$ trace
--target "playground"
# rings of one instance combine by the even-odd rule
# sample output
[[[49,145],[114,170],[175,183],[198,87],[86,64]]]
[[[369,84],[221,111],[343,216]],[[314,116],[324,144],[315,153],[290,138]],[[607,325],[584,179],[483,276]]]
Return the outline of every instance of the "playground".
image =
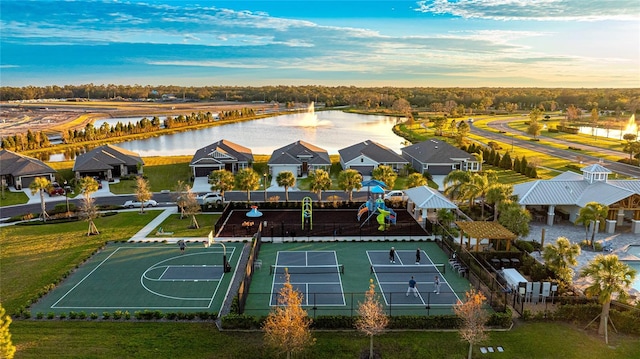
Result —
[[[225,238],[238,237],[248,237],[255,233],[262,223],[262,237],[264,241],[273,238],[290,239],[300,237],[360,237],[373,236],[380,237],[405,236],[409,239],[414,237],[419,238],[429,235],[415,219],[404,209],[392,209],[385,206],[383,200],[378,202],[370,201],[365,202],[358,208],[332,208],[328,206],[324,208],[312,208],[310,204],[301,208],[291,209],[238,208],[231,210],[226,218],[220,218],[217,237]],[[255,216],[256,212],[260,212],[260,216]]]

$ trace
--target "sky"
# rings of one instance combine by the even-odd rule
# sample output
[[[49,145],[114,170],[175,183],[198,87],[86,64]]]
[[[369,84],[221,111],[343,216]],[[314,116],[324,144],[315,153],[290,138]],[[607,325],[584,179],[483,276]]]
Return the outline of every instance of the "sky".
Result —
[[[1,0],[0,5],[0,86],[31,86],[101,84],[135,85],[228,86],[307,85],[373,87],[495,87],[640,88],[640,0],[434,0],[420,1],[332,0],[162,1],[55,1]]]

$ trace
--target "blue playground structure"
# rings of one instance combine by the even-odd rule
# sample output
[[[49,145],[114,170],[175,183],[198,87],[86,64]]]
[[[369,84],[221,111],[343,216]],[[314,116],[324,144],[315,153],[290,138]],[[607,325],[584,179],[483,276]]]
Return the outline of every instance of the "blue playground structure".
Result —
[[[358,221],[360,221],[363,215],[368,212],[368,215],[360,227],[361,227],[369,221],[371,217],[376,216],[377,221],[379,225],[379,230],[384,231],[388,227],[388,223],[392,224],[396,224],[396,213],[390,208],[386,207],[384,200],[381,198],[374,200],[370,199],[359,207],[357,217]]]

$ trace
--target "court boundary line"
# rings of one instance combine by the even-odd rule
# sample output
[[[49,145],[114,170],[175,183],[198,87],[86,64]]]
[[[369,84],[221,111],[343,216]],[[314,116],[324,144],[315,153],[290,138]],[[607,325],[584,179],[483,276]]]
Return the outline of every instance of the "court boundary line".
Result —
[[[304,253],[305,267],[316,267],[314,266],[309,266],[308,259],[309,252],[322,253],[333,253],[334,257],[335,268],[337,269],[338,281],[334,282],[290,282],[291,285],[297,284],[300,285],[304,284],[305,286],[304,301],[308,304],[300,304],[303,306],[312,306],[309,303],[309,284],[334,285],[338,285],[340,289],[340,294],[342,298],[342,304],[314,304],[317,306],[346,306],[346,302],[342,280],[339,269],[339,264],[336,250],[330,250],[308,251],[277,251],[275,263],[279,262],[280,253]],[[269,298],[269,307],[279,306],[278,300],[279,292],[274,291],[277,283],[282,287],[285,282],[276,282],[276,278],[278,274],[274,272],[272,281],[271,292]],[[273,264],[278,267],[287,267],[287,265],[283,265]],[[275,297],[276,304],[271,303]],[[330,275],[335,273],[326,273]],[[323,294],[331,294],[329,293],[320,293]],[[334,266],[333,264],[326,266]]]
[[[168,296],[152,291],[141,283],[144,289],[154,295],[171,299],[190,301],[200,300],[204,301],[209,300],[208,306],[156,306],[152,307],[128,306],[119,306],[115,307],[111,306],[57,306],[58,303],[64,299],[114,255],[121,250],[141,249],[145,250],[152,249],[166,249],[169,247],[163,246],[132,247],[118,246],[104,259],[94,268],[50,306],[51,309],[131,309],[157,309],[168,310],[173,309],[177,310],[182,309],[210,309],[221,285],[224,275],[217,281],[218,283],[211,297],[199,298],[184,298]],[[216,250],[210,251],[206,250],[186,254],[191,255],[212,254],[217,253],[224,254],[224,250]],[[185,256],[182,254],[156,263],[156,265],[165,261]],[[236,248],[231,246],[231,252],[229,259],[233,258]],[[153,266],[146,269],[140,277],[141,282],[144,275]],[[220,309],[224,304],[224,297],[223,300]],[[231,282],[227,289],[229,290],[231,286]]]

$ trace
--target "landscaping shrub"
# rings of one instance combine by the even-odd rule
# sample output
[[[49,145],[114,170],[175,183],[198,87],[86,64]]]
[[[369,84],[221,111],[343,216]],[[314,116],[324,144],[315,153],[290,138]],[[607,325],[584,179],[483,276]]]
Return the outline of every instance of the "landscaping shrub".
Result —
[[[257,329],[261,328],[262,321],[257,318],[256,317],[242,314],[230,314],[221,318],[221,324],[224,329]]]
[[[347,316],[341,315],[332,315],[334,316],[327,315],[323,315],[315,318],[312,323],[312,328],[317,329],[354,329],[356,317]]]

